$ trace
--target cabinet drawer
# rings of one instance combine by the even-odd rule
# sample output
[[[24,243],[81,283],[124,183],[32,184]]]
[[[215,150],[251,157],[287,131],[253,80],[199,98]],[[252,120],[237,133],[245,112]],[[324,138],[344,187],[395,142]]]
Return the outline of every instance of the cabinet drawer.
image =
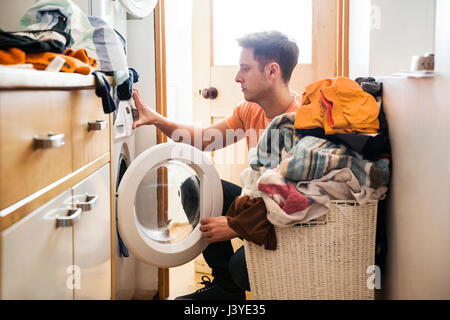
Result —
[[[81,182],[77,185],[73,187],[73,198],[72,202],[74,207],[79,206],[83,210],[80,220],[74,227],[74,265],[78,265],[80,272],[80,287],[75,289],[75,299],[87,300],[86,299],[106,300],[111,298],[111,239],[110,224],[111,220],[110,215],[110,166],[108,164]]]
[[[18,90],[16,91],[0,91],[0,209],[7,207],[46,186],[71,173],[72,169],[72,151],[71,122],[70,118],[71,108],[69,91],[29,91]],[[63,134],[65,144],[57,147],[39,148],[35,147],[35,136],[48,137],[49,132],[56,134]]]
[[[109,151],[109,117],[103,111],[101,100],[95,94],[93,90],[76,90],[71,93],[72,113],[72,147],[73,171],[80,168],[103,155]]]
[[[3,231],[1,235],[1,241],[2,245],[1,288],[2,299],[73,299],[73,289],[70,270],[73,264],[72,253],[72,239],[73,227],[58,227],[56,221],[58,215],[65,215],[66,208],[65,204],[71,195],[71,190],[67,190],[30,214],[20,221]]]

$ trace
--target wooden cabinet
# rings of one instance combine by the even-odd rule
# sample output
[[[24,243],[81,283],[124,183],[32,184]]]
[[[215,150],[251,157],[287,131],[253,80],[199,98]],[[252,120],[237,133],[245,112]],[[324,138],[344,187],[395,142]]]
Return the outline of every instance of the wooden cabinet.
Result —
[[[72,146],[71,113],[70,96],[70,91],[55,91],[51,92],[18,90],[16,91],[0,91],[0,177],[0,210],[5,208],[65,176],[72,172]],[[38,139],[47,139],[50,132],[54,134],[62,134],[61,139],[64,139],[64,145],[46,148],[36,147],[34,142]]]
[[[111,265],[110,228],[109,163],[72,188],[67,190],[7,229],[2,232],[2,299],[111,299]],[[68,218],[72,220],[61,221]]]
[[[0,68],[0,299],[113,299],[112,280],[111,238],[113,205],[111,177],[111,128],[112,116],[104,114],[101,101],[94,93],[94,80],[92,76],[73,75],[58,73],[13,70],[7,72]]]
[[[92,90],[77,90],[71,92],[72,114],[71,120],[72,122],[72,169],[77,170],[108,152],[109,148],[108,142],[109,140],[108,116],[104,114],[100,99],[92,93]]]
[[[5,179],[0,180],[0,210],[18,201],[97,159],[103,155],[109,152],[109,141],[108,118],[103,112],[101,101],[91,90],[56,90],[52,91],[32,90],[18,90],[16,91],[0,91],[0,143],[1,147],[0,160],[0,176]],[[38,139],[49,140],[49,133],[60,136],[63,146],[57,143],[53,146],[40,147],[35,144]]]

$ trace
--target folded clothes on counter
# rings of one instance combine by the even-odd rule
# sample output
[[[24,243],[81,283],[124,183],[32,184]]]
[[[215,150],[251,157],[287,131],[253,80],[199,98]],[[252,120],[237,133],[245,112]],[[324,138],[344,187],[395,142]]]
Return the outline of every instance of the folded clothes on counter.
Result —
[[[87,16],[74,2],[66,0],[41,0],[35,2],[24,14],[20,20],[20,26],[22,30],[48,30],[50,29],[67,33],[71,38],[68,46],[75,51],[82,48],[86,50],[91,57],[97,59],[95,52],[95,46],[92,37],[93,28],[90,23]]]
[[[98,62],[98,70],[104,72],[113,72],[116,85],[120,85],[129,78],[129,73],[127,61],[121,36],[107,23],[98,17],[88,17],[76,4],[71,1],[65,0],[42,0],[35,3],[29,8],[21,19],[20,25],[23,30],[45,30],[50,29],[64,32],[71,36],[71,41],[68,46],[75,51],[79,49],[85,49],[88,55]]]
[[[12,48],[16,48],[28,53],[35,53],[48,52],[63,53],[70,43],[70,36],[65,32],[53,30],[40,30],[16,32],[6,32],[0,29],[0,50],[6,50]]]
[[[77,73],[87,75],[94,71],[97,65],[96,60],[88,56],[86,50],[82,49],[75,51],[71,49],[67,49],[61,54],[52,52],[30,53],[26,53],[20,49],[15,48],[11,48],[6,50],[0,50],[0,64],[12,65],[13,64],[23,64],[27,63],[32,64],[35,69],[39,70],[43,70],[52,62],[55,57],[59,57],[63,59],[64,63],[61,69],[62,72]]]

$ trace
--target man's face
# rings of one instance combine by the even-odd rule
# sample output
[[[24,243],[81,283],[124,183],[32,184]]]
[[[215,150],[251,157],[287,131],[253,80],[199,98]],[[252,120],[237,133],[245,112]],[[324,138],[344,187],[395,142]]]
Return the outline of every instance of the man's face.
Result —
[[[242,92],[244,93],[245,100],[251,102],[256,102],[266,93],[270,83],[266,77],[264,71],[262,72],[258,61],[254,59],[253,53],[254,49],[243,48],[241,52],[240,59],[240,68],[236,76],[235,81],[240,83]]]

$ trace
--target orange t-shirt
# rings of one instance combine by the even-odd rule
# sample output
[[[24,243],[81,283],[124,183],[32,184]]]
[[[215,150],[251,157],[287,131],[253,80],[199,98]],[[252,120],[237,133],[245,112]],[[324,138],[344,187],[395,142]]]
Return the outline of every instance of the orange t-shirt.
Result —
[[[256,147],[260,137],[261,137],[266,127],[270,124],[273,119],[267,117],[262,109],[258,104],[251,102],[243,101],[234,109],[232,113],[225,118],[225,121],[228,127],[235,130],[242,129],[246,135],[248,149]],[[294,98],[294,100],[284,113],[296,112],[297,108],[301,105],[301,95],[295,92],[290,93]]]

